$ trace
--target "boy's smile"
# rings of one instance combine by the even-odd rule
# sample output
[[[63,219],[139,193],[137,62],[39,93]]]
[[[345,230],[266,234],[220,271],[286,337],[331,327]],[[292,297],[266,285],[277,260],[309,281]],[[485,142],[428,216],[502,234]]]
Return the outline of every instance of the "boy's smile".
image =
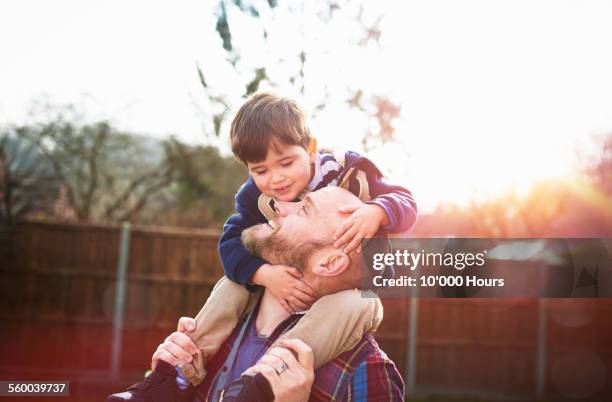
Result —
[[[297,145],[286,145],[275,142],[270,144],[265,160],[260,162],[248,162],[247,166],[252,177],[256,185],[261,192],[279,201],[294,201],[302,191],[306,188],[310,181],[312,176],[312,171],[311,166],[316,159],[316,152],[309,152],[302,147]]]

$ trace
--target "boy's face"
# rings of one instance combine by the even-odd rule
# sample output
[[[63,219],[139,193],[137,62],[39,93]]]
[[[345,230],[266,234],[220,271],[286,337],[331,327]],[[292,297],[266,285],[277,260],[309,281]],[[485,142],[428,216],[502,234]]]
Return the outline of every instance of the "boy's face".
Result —
[[[288,145],[276,143],[270,146],[264,161],[254,163],[248,162],[247,166],[252,177],[256,185],[261,192],[279,201],[294,201],[310,182],[311,178],[311,166],[314,162],[316,158],[316,152],[310,153],[299,145]]]

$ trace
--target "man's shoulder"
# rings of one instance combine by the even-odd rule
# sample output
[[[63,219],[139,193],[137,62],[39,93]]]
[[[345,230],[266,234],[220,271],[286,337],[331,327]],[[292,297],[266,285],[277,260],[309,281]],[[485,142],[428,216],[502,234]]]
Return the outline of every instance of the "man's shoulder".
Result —
[[[394,363],[380,347],[371,334],[365,334],[355,347],[341,354],[330,362],[316,370],[310,401],[327,400],[345,400],[348,394],[354,396],[349,400],[359,400],[353,395],[369,383],[369,388],[375,388],[379,391],[386,391],[388,395],[403,395],[403,383],[401,377]]]

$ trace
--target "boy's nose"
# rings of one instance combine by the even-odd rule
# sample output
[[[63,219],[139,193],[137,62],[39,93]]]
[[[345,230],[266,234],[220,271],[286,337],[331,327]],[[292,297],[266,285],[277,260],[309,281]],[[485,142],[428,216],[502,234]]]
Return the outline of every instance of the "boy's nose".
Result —
[[[284,175],[279,173],[274,173],[272,177],[272,183],[278,184],[276,183],[282,183],[285,179]]]

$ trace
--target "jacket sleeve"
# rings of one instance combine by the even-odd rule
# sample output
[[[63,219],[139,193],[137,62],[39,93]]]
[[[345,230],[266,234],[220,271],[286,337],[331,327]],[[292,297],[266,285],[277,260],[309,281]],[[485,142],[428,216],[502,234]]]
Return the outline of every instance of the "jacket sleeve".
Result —
[[[417,215],[417,205],[411,192],[402,186],[387,183],[384,177],[380,171],[371,161],[366,158],[362,158],[361,162],[357,166],[358,170],[363,170],[366,174],[371,200],[367,203],[378,205],[384,209],[387,215],[389,221],[388,225],[382,228],[385,231],[391,233],[399,233],[407,231],[413,226],[416,221]]]
[[[236,198],[236,208],[238,213],[231,216],[224,225],[223,232],[219,242],[219,251],[225,275],[231,280],[240,284],[244,285],[250,290],[255,289],[249,283],[254,273],[262,265],[266,263],[266,261],[251,254],[244,246],[241,241],[241,237],[243,230],[257,224],[266,222],[266,220],[259,211],[257,205],[259,193],[249,181],[238,191]]]

